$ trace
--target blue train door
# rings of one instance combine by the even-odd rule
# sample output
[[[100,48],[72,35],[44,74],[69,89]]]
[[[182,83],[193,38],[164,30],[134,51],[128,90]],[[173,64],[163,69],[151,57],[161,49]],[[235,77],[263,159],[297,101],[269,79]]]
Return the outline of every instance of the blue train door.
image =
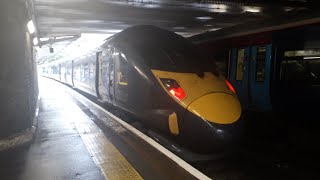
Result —
[[[235,88],[242,105],[245,110],[248,106],[249,102],[248,91],[248,83],[249,85],[248,78],[248,64],[249,48],[235,48],[231,51],[230,72],[229,79]]]
[[[230,69],[229,80],[234,86],[240,99],[242,105],[244,109],[248,109],[262,111],[266,111],[271,109],[270,100],[269,90],[270,84],[270,75],[271,53],[271,45],[265,45],[261,46],[256,46],[241,48],[236,48],[232,49],[230,65]]]
[[[115,54],[112,50],[112,56],[109,61],[109,97],[113,105],[114,104],[115,106],[115,100],[116,102],[115,97],[115,63],[114,58]]]
[[[254,109],[258,110],[265,111],[271,110],[270,97],[270,79],[271,75],[270,71],[271,67],[271,45],[267,45],[263,46],[255,46],[251,48],[252,57],[250,61],[250,74],[249,78],[250,86],[249,85],[250,91],[249,89],[251,99],[250,100],[250,106]]]

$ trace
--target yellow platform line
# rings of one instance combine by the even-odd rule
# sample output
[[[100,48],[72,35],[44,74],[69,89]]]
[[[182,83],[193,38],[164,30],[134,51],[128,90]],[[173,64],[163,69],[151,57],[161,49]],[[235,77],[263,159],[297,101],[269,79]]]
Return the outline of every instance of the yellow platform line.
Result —
[[[131,165],[114,146],[106,137],[99,127],[83,112],[77,107],[74,107],[72,112],[74,112],[70,118],[74,119],[73,121],[77,129],[77,130],[96,164],[100,167],[106,179],[111,180],[121,180],[127,179],[138,180],[143,179],[135,169]],[[77,106],[73,102],[72,105]]]

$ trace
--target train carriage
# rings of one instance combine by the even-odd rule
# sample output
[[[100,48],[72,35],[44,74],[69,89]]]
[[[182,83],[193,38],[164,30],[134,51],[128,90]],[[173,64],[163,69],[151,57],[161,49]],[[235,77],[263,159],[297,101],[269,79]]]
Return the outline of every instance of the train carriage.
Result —
[[[126,29],[110,38],[96,51],[92,51],[80,57],[73,59],[72,68],[73,86],[100,99],[99,100],[120,109],[138,118],[142,122],[157,131],[172,137],[179,143],[196,152],[205,153],[224,150],[236,144],[240,137],[243,124],[241,117],[241,106],[233,87],[217,69],[215,63],[192,43],[186,39],[172,32],[152,26],[136,26]]]
[[[244,35],[238,35],[226,34],[211,40],[202,42],[198,40],[197,44],[211,53],[213,58],[219,60],[218,64],[235,88],[244,110],[260,112],[308,112],[312,112],[317,107],[317,103],[320,99],[319,94],[320,76],[319,57],[320,47],[320,41],[319,37],[320,27],[318,23],[305,24],[303,23],[293,23],[293,25],[276,26],[271,28],[263,28],[255,30],[250,30],[251,32]],[[211,39],[208,37],[202,37],[205,39]],[[233,33],[237,34],[235,28]]]

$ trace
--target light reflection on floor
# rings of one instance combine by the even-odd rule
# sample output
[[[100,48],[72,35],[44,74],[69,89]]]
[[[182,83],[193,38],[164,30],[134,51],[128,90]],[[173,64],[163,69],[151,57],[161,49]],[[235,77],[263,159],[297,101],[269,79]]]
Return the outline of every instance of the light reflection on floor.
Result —
[[[95,162],[101,169],[107,179],[142,179],[140,175],[137,172],[122,155],[113,145],[107,138],[100,129],[75,103],[70,95],[66,91],[66,87],[52,80],[45,78],[39,78],[40,89],[41,97],[45,97],[46,100],[51,101],[49,108],[62,109],[63,113],[67,118],[64,118],[74,125]]]

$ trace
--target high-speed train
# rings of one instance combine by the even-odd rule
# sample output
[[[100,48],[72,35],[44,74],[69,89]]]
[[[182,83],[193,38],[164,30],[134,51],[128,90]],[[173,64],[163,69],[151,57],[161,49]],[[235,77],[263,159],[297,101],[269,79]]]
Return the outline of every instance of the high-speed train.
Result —
[[[63,62],[46,64],[41,66],[44,75],[70,85],[94,96],[106,103],[127,112],[136,117],[145,124],[161,133],[171,136],[179,143],[194,152],[205,153],[222,150],[236,142],[239,138],[243,123],[241,119],[241,106],[233,86],[216,70],[214,62],[204,54],[188,40],[172,32],[153,26],[141,25],[130,27],[107,39],[105,43],[97,50],[75,59]]]

